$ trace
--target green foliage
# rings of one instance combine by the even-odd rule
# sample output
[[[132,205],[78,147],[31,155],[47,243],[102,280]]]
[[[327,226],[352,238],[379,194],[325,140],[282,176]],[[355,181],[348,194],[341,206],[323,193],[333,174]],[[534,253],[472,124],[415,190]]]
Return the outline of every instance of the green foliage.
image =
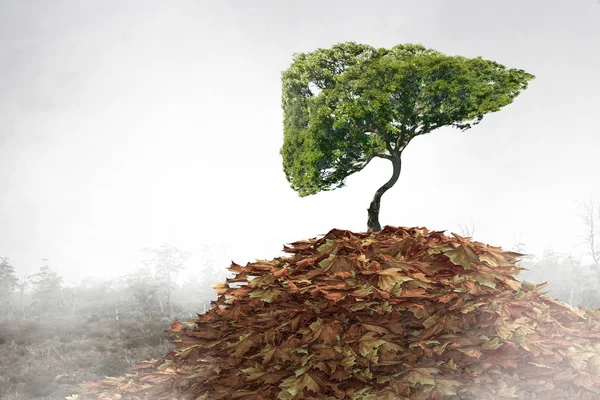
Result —
[[[285,175],[293,189],[303,196],[342,187],[347,176],[364,168],[373,157],[390,158],[399,156],[411,139],[444,126],[451,126],[465,131],[480,122],[485,114],[497,111],[512,102],[534,76],[518,69],[510,69],[493,61],[457,56],[448,56],[420,45],[404,44],[388,49],[348,42],[307,53],[296,54],[290,68],[282,73],[282,105],[284,113],[284,142],[281,150]]]

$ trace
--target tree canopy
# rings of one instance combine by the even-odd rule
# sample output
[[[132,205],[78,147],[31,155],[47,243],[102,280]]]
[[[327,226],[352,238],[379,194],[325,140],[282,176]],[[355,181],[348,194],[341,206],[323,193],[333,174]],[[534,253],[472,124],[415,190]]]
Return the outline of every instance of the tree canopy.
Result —
[[[284,113],[284,141],[281,151],[285,175],[291,186],[301,197],[342,187],[347,176],[363,169],[375,156],[396,162],[393,175],[399,175],[401,153],[413,138],[448,125],[465,131],[480,122],[485,114],[497,111],[512,102],[534,76],[520,69],[509,69],[495,61],[457,56],[449,56],[416,44],[401,44],[389,49],[348,42],[311,52],[295,54],[291,65],[282,75],[282,105]]]

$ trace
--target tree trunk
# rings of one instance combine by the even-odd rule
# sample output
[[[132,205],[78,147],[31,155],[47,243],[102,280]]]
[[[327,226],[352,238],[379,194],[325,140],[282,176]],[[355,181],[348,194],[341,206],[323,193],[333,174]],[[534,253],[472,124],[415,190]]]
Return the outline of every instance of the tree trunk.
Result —
[[[159,303],[160,310],[161,314],[161,316],[164,315],[164,309],[163,302],[160,296],[160,292],[159,294],[157,290],[156,295],[156,297]]]
[[[399,177],[401,169],[401,152],[393,155],[391,160],[393,167],[393,173],[391,178],[382,186],[377,190],[372,200],[368,209],[368,230],[376,232],[381,230],[381,226],[379,222],[380,201],[383,194],[393,186],[397,181]]]
[[[169,314],[169,318],[173,319],[173,309],[171,299],[171,292],[170,287],[167,292],[167,306]]]
[[[25,286],[25,280],[24,282],[25,277],[24,276],[23,281],[20,290],[21,303],[21,307],[22,317],[24,321],[26,320],[26,316],[24,300]]]

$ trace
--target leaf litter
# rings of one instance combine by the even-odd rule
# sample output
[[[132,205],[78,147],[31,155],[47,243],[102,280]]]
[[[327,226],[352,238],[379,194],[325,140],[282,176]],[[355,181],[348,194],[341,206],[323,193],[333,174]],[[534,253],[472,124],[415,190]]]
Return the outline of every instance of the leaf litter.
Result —
[[[175,349],[160,360],[145,361],[132,368],[132,374],[86,383],[86,392],[67,399],[173,400],[270,399],[286,400],[307,399],[395,399],[600,399],[600,310],[577,309],[543,294],[544,286],[517,281],[519,253],[510,252],[453,234],[448,237],[441,231],[386,226],[381,232],[356,233],[335,229],[320,238],[299,241],[283,247],[288,256],[229,267],[236,276],[213,286],[219,295],[214,307],[191,322],[175,321],[168,332],[176,335]]]

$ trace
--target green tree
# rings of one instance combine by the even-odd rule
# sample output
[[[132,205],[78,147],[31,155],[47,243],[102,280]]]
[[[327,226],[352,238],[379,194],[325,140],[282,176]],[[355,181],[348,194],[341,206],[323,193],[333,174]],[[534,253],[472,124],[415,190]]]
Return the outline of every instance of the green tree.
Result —
[[[0,309],[5,316],[10,317],[12,313],[13,297],[18,281],[13,267],[10,263],[8,258],[4,257],[0,257]]]
[[[393,169],[391,178],[376,191],[368,209],[368,230],[380,231],[379,216],[381,196],[396,183],[401,172],[401,154],[413,138],[446,126],[465,130],[480,122],[485,114],[497,111],[512,102],[534,76],[522,70],[509,69],[493,61],[457,56],[448,56],[420,45],[402,44],[389,49],[348,42],[312,52],[295,54],[291,67],[282,73],[282,105],[284,113],[284,141],[281,151],[285,176],[292,187],[301,197],[342,187],[347,176],[363,169],[374,157],[390,160]]]

